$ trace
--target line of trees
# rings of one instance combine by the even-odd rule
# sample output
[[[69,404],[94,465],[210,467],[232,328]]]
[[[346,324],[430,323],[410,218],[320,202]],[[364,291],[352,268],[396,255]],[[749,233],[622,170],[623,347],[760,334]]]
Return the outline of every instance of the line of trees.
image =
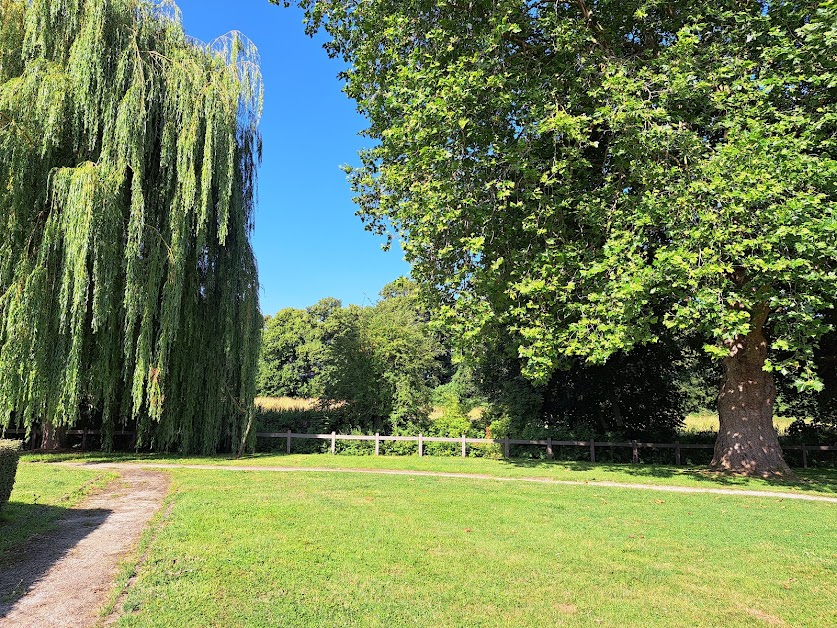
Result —
[[[694,336],[669,337],[658,343],[612,356],[605,364],[590,364],[580,360],[554,371],[543,385],[523,376],[524,363],[510,334],[501,330],[481,339],[478,347],[466,355],[456,353],[456,344],[441,327],[431,324],[432,316],[420,294],[420,287],[405,278],[384,287],[376,305],[343,307],[337,299],[327,298],[306,309],[288,308],[266,318],[259,369],[258,393],[266,397],[310,397],[319,401],[314,411],[280,413],[279,423],[271,422],[271,412],[263,413],[264,428],[277,429],[377,432],[387,434],[486,435],[583,439],[592,435],[620,439],[673,439],[687,412],[717,409],[717,387],[723,375],[721,368],[701,351],[703,340]],[[793,430],[820,430],[819,436],[834,436],[837,334],[826,335],[816,356],[818,371],[826,384],[819,394],[799,394],[787,378],[779,378],[780,406],[785,414],[801,418]]]
[[[385,433],[425,421],[432,408],[432,395],[442,376],[445,352],[440,336],[429,327],[427,313],[420,307],[415,285],[405,278],[385,286],[378,304],[364,307],[353,305],[344,308],[337,299],[327,298],[306,309],[285,309],[266,319],[259,367],[258,394],[264,396],[314,397],[318,399],[323,407],[342,407],[341,418],[351,426]]]
[[[818,419],[834,417],[834,300],[837,293],[837,72],[834,54],[837,1],[620,2],[301,0],[309,34],[325,31],[327,53],[345,60],[345,90],[368,120],[371,146],[348,173],[367,229],[402,239],[417,285],[402,281],[387,287],[374,307],[345,307],[329,299],[305,311],[284,311],[268,322],[260,381],[263,391],[316,396],[360,426],[393,431],[423,422],[440,394],[464,407],[479,398],[494,429],[551,429],[556,425],[641,433],[676,426],[689,395],[714,382],[721,425],[712,464],[718,469],[757,474],[788,473],[771,419],[778,402]],[[0,0],[0,192],[6,236],[0,242],[0,425],[43,429],[45,447],[59,446],[63,429],[74,425],[101,426],[107,448],[118,425],[136,426],[138,446],[208,452],[249,442],[261,328],[256,271],[250,240],[260,140],[261,81],[256,50],[237,34],[205,47],[186,37],[173,3],[141,0]]]

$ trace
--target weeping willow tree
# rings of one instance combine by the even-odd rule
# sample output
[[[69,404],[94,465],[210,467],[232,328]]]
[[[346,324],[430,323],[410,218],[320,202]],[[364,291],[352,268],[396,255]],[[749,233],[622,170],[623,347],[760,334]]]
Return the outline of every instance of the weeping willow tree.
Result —
[[[124,425],[136,426],[138,446],[206,452],[246,441],[251,412],[260,330],[257,275],[251,242],[256,173],[262,147],[258,127],[262,92],[257,52],[237,33],[206,46],[186,37],[174,3],[139,0],[0,0],[0,199],[3,232],[0,253],[0,423],[32,429],[40,425],[48,435],[82,422],[102,425],[104,447],[112,446],[114,432]]]

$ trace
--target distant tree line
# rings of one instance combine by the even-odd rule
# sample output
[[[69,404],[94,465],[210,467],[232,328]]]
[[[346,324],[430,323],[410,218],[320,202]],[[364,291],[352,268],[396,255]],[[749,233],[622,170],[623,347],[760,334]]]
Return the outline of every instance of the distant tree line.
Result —
[[[429,328],[428,315],[419,304],[415,285],[404,279],[386,285],[377,304],[369,306],[343,306],[338,299],[326,298],[305,309],[286,308],[265,319],[257,389],[260,396],[317,397],[322,408],[341,407],[340,415],[354,427],[384,431],[419,423],[429,415],[432,408],[432,394],[445,372],[445,351],[439,334]]]
[[[288,308],[266,317],[258,379],[259,396],[313,398],[318,401],[317,426],[310,425],[312,412],[299,413],[292,428],[411,434],[421,432],[449,436],[499,436],[584,438],[593,435],[597,437],[672,439],[688,412],[717,411],[717,390],[722,374],[719,365],[701,351],[701,337],[668,337],[660,342],[615,355],[602,365],[573,360],[554,370],[542,385],[523,376],[523,362],[510,331],[498,328],[478,341],[478,349],[468,355],[456,354],[456,341],[429,321],[433,318],[417,285],[405,278],[385,286],[376,305],[344,307],[338,299],[326,298],[305,309]],[[834,425],[837,378],[837,333],[825,336],[817,353],[818,368],[826,387],[819,393],[799,393],[790,381],[779,378],[779,412],[802,419],[793,430],[826,430]]]

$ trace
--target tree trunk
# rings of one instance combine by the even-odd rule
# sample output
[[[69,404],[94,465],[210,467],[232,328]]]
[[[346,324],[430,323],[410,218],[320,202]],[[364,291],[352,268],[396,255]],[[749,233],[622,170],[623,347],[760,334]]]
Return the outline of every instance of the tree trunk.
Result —
[[[773,423],[773,409],[776,393],[772,374],[764,370],[768,346],[763,327],[767,317],[767,312],[753,317],[751,331],[745,336],[740,336],[730,343],[730,355],[724,360],[725,372],[718,400],[720,426],[711,466],[717,470],[760,476],[794,476],[784,460]]]
[[[249,437],[254,421],[256,412],[255,411],[255,407],[251,407],[248,411],[248,422],[241,438],[236,457],[238,459],[242,458],[246,451]]]
[[[66,441],[66,429],[62,427],[57,428],[50,423],[44,423],[43,428],[41,449],[47,451],[56,451],[64,448]]]
[[[607,389],[607,395],[608,401],[611,407],[612,415],[614,423],[618,428],[625,428],[625,423],[621,413],[621,409],[615,387],[611,385]]]

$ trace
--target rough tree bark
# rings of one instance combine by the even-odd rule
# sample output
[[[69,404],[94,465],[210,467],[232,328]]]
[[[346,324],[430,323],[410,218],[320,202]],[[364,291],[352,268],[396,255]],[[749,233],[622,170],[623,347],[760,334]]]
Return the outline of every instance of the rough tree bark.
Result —
[[[251,407],[248,411],[248,423],[242,435],[240,443],[237,452],[236,458],[239,459],[246,453],[246,449],[250,433],[252,429],[255,417],[255,408]]]
[[[730,344],[730,355],[724,360],[725,371],[718,402],[720,426],[711,465],[714,469],[751,475],[766,476],[776,475],[793,476],[792,472],[784,460],[773,421],[773,410],[776,392],[772,374],[764,370],[768,347],[764,331],[767,314],[767,310],[753,316],[750,332],[745,336],[736,337]]]
[[[47,451],[56,451],[64,448],[66,441],[66,428],[57,428],[50,423],[44,423],[42,438],[41,449]]]

